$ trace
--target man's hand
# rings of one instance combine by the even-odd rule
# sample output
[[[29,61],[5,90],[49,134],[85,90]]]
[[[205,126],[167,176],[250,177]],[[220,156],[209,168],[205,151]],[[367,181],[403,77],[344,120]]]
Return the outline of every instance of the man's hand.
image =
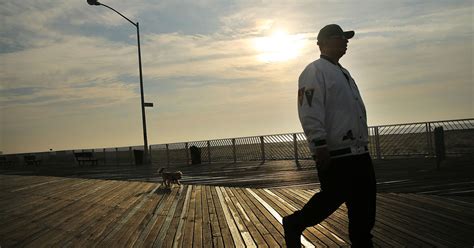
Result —
[[[329,151],[326,146],[321,148],[317,148],[316,151],[316,161],[318,170],[321,172],[325,171],[329,169],[330,161],[330,156]]]

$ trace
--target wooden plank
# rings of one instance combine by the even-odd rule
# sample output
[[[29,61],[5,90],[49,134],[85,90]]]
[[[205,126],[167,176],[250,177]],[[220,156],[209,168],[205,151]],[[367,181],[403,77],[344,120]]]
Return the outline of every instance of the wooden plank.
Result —
[[[259,201],[259,196],[255,197],[255,195],[248,187],[241,192],[245,192],[247,199],[251,201],[256,208],[261,212],[255,215],[259,217],[260,221],[264,222],[267,229],[272,235],[274,239],[278,242],[279,246],[284,246],[284,235],[283,228],[281,224],[281,215],[280,217],[280,221],[270,212],[269,208],[266,208],[264,201]]]
[[[37,206],[37,202],[42,200],[46,198],[44,196],[32,195],[13,195],[9,202],[3,205],[0,205],[0,208],[1,212],[6,214],[10,216],[14,216],[21,215],[24,213],[31,213]]]
[[[187,187],[186,196],[179,212],[176,212],[175,217],[175,219],[178,214],[177,222],[175,227],[176,229],[171,233],[173,237],[173,239],[168,239],[173,242],[171,243],[170,243],[169,247],[168,244],[165,245],[170,248],[172,243],[173,248],[174,247],[181,247],[183,240],[183,227],[186,220],[185,218],[188,211],[189,206],[189,202],[191,198],[191,195],[193,187],[194,186],[190,185],[188,186]]]
[[[221,191],[223,198],[224,201],[230,215],[235,224],[235,227],[237,227],[237,231],[240,235],[241,241],[242,239],[246,247],[256,247],[255,243],[239,215],[237,208],[236,208],[231,199],[231,197],[225,189],[224,187],[218,187]],[[246,215],[244,216],[248,218]]]
[[[418,202],[423,205],[428,203],[428,206],[433,208],[433,210],[442,211],[449,211],[451,215],[458,216],[465,216],[471,220],[474,216],[472,209],[474,209],[474,204],[468,202],[456,200],[449,197],[440,196],[434,195],[412,194],[400,194],[404,197],[412,199],[416,202]],[[474,221],[469,221],[469,223],[473,223]]]
[[[317,229],[311,228],[306,228],[303,233],[301,237],[301,241],[303,246],[308,246],[312,245],[321,246],[336,246],[336,243],[334,242]],[[255,189],[254,192],[273,209],[282,217],[294,212],[297,209],[289,205],[285,205],[278,201],[278,196],[269,195],[265,191],[265,189]]]
[[[350,241],[348,234],[348,225],[347,210],[345,206],[341,204],[341,207],[337,210],[323,222],[321,222],[321,225],[335,233],[341,238],[345,240],[348,244]],[[401,243],[395,240],[395,237],[392,235],[382,235],[388,231],[380,228],[380,225],[376,225],[373,229],[372,232],[374,236],[373,240],[375,244],[379,245],[383,247],[398,247],[403,246],[407,243]],[[301,207],[318,191],[314,190],[298,190],[290,189],[292,190],[287,190],[289,195],[296,197],[294,199],[298,201]]]
[[[51,185],[42,190],[37,190],[32,192],[28,191],[24,192],[14,192],[14,200],[10,200],[11,204],[6,204],[1,207],[4,211],[9,213],[12,215],[19,213],[23,215],[25,213],[33,213],[38,207],[39,200],[46,198],[54,198],[59,194],[65,192],[72,193],[74,192],[71,187],[79,185],[86,184],[87,181],[67,181],[63,183],[55,185]]]
[[[254,216],[258,221],[255,223],[261,223],[261,227],[260,232],[261,230],[262,235],[266,242],[270,247],[283,247],[284,243],[284,237],[280,232],[273,224],[270,219],[274,218],[269,216],[269,212],[252,196],[250,194],[246,189],[237,188],[236,190],[239,194],[239,195],[243,200],[251,211],[247,213],[251,215],[249,216]]]
[[[39,196],[39,195],[32,197],[28,195],[22,195],[22,199],[29,201],[27,204],[19,204],[19,206],[11,211],[5,211],[11,216],[20,216],[29,221],[35,221],[41,216],[41,212],[46,214],[50,211],[54,209],[50,206],[52,203],[49,196]],[[14,223],[13,225],[18,225],[22,223]],[[58,189],[62,188],[58,186]],[[14,226],[10,227],[15,228]]]
[[[67,211],[68,212],[73,211],[77,211],[77,214],[71,219],[65,223],[58,223],[60,224],[59,228],[67,230],[69,234],[74,233],[74,235],[63,236],[59,236],[54,239],[51,239],[51,244],[63,245],[71,242],[71,240],[81,236],[82,232],[87,228],[89,228],[103,215],[107,214],[107,209],[105,208],[97,207],[100,206],[98,202],[111,192],[113,192],[119,187],[121,187],[121,184],[112,181],[108,182],[106,181],[99,184],[96,180],[96,185],[99,185],[95,189],[96,192],[90,196],[84,197],[78,201],[75,205],[71,205]],[[85,189],[86,193],[90,190]]]
[[[186,192],[185,197],[181,198],[177,205],[176,210],[170,224],[168,229],[164,231],[166,231],[166,235],[164,239],[161,247],[172,247],[176,244],[180,243],[181,237],[180,235],[178,238],[178,230],[182,230],[178,228],[179,224],[183,219],[183,214],[187,213],[186,212],[186,209],[188,204],[191,193],[191,189],[193,189],[188,185],[186,185]],[[155,247],[156,245],[156,241],[154,245]],[[181,223],[181,227],[182,229],[182,225]],[[158,238],[157,241],[159,240]]]
[[[217,215],[217,211],[214,204],[213,197],[211,190],[211,186],[205,186],[205,192],[206,196],[209,215],[209,220],[211,229],[212,241],[213,247],[217,247],[221,248],[225,246],[224,245],[223,236],[222,236]]]
[[[22,239],[23,245],[33,241],[43,235],[47,233],[47,230],[50,230],[49,226],[45,226],[45,222],[50,218],[56,214],[61,212],[65,208],[71,205],[73,202],[69,200],[58,199],[54,201],[46,201],[42,203],[45,209],[41,209],[40,211],[36,211],[34,218],[30,218],[25,222],[23,222],[21,227],[13,227],[17,230],[24,230],[24,225],[29,226],[32,222],[41,223],[40,229],[36,230],[31,230],[27,233],[23,233],[19,235],[27,236],[27,239]],[[95,193],[93,189],[92,191],[89,191],[87,195]],[[82,196],[77,196],[78,200],[86,195]],[[14,236],[17,234],[15,233],[12,235]],[[75,194],[72,191],[71,194]]]
[[[209,207],[208,201],[207,194],[206,186],[202,186],[201,193],[201,207],[202,213],[201,211],[202,219],[202,246],[205,247],[210,247],[213,245],[212,240],[212,236],[213,236],[211,228],[210,212]]]
[[[126,218],[129,220],[123,220],[125,224],[118,233],[118,238],[114,238],[114,244],[118,245],[122,245],[130,247],[136,242],[143,230],[147,222],[150,220],[153,213],[154,204],[152,196],[155,192],[159,185],[146,183],[143,188],[138,191],[133,197],[137,198],[136,203],[127,214]]]
[[[165,247],[165,245],[171,246],[174,238],[174,233],[171,235],[169,235],[168,230],[174,230],[174,228],[170,228],[174,219],[174,216],[180,213],[180,212],[184,203],[184,199],[188,196],[182,193],[188,187],[183,185],[182,184],[177,194],[177,198],[169,198],[171,205],[168,212],[164,212],[163,215],[167,215],[157,236],[154,240],[153,247]],[[166,237],[170,241],[166,242]]]
[[[389,212],[395,216],[400,220],[410,220],[407,226],[408,228],[412,228],[424,233],[424,237],[430,237],[430,242],[434,242],[437,244],[449,246],[462,246],[467,244],[455,237],[461,237],[470,236],[469,231],[465,231],[464,228],[459,228],[459,224],[467,228],[468,224],[456,222],[452,226],[451,223],[456,220],[448,216],[439,214],[429,210],[404,203],[398,198],[394,198],[389,194],[380,201],[378,205],[382,204],[388,207],[385,212]],[[423,218],[414,219],[410,216],[423,216]]]
[[[45,181],[53,179],[58,177],[46,176],[42,176],[22,175],[2,175],[4,174],[0,175],[0,181],[1,179],[0,185],[5,186],[12,185],[15,187],[20,187],[23,185],[28,185],[32,183],[32,182]]]
[[[196,187],[198,186],[193,186],[193,189],[191,189],[191,195],[188,208],[184,218],[182,238],[182,244],[179,244],[179,247],[191,247],[193,246],[194,224],[195,220],[196,204]]]
[[[34,244],[41,244],[48,245],[63,242],[65,238],[73,233],[79,227],[77,223],[83,223],[88,220],[87,216],[91,216],[87,212],[96,212],[95,206],[83,201],[78,200],[64,209],[55,213],[42,222],[42,224],[47,226],[50,230],[61,230],[64,232],[51,232],[46,235],[40,237],[34,241]]]
[[[195,188],[196,194],[195,202],[196,201],[195,207],[194,230],[192,245],[193,247],[200,248],[202,247],[203,239],[203,223],[202,202],[202,186],[198,184]]]
[[[0,175],[0,185],[2,189],[3,192],[11,192],[11,189],[12,190],[24,187],[31,185],[40,183],[57,179],[57,178],[48,177],[30,176],[10,176]]]
[[[372,231],[374,237],[373,239],[374,243],[382,247],[400,247],[404,246],[409,243],[418,245],[422,245],[422,243],[418,244],[412,241],[411,243],[409,239],[401,240],[407,235],[395,231],[381,222],[381,218],[377,217],[375,226]],[[347,209],[343,204],[338,210],[333,213],[327,220],[321,223],[328,226],[328,228],[332,227],[337,228],[338,232],[342,234],[347,233],[348,227]],[[309,190],[305,190],[302,194],[306,194],[307,199],[309,199],[315,191]],[[346,234],[347,238],[345,239],[349,240],[348,236]],[[376,210],[379,211],[380,207]],[[307,200],[303,201],[306,202]]]
[[[216,187],[217,194],[220,204],[222,208],[226,223],[229,228],[233,241],[234,245],[237,247],[245,247],[244,242],[241,236],[238,228],[236,223],[235,223],[231,213],[227,205],[220,187]]]
[[[110,186],[104,187],[100,194],[98,194],[94,197],[90,197],[83,199],[92,204],[96,204],[101,207],[111,207],[118,208],[117,204],[121,199],[127,195],[129,191],[135,188],[138,185],[125,182],[115,181],[111,181]]]
[[[378,207],[377,212],[378,222],[383,223],[400,233],[399,237],[395,237],[404,241],[402,243],[408,243],[421,246],[426,246],[428,245],[441,247],[445,247],[444,245],[434,242],[428,238],[424,235],[420,235],[417,227],[412,225],[413,217],[407,218],[402,218],[402,215],[398,215],[393,213],[391,209],[391,205],[387,205],[382,202],[380,196],[378,196],[377,203]]]
[[[229,188],[233,194],[235,198],[234,199],[234,204],[238,205],[241,212],[243,216],[244,223],[254,239],[257,246],[260,247],[278,247],[278,244],[273,238],[246,203],[241,196],[239,191],[234,188]],[[266,241],[263,235],[266,234],[269,239],[270,240]]]
[[[44,187],[45,185],[50,186],[49,184],[54,184],[61,183],[69,179],[65,178],[53,178],[51,179],[46,181],[28,185],[23,187],[17,188],[10,190],[10,192],[18,192],[23,191],[36,189],[42,186]]]
[[[446,200],[442,201],[437,200],[434,198],[416,194],[385,194],[388,196],[383,199],[393,199],[402,205],[401,207],[420,211],[434,217],[439,220],[443,220],[443,224],[447,224],[446,228],[456,228],[456,227],[468,225],[466,228],[470,229],[474,229],[474,215],[473,211],[474,207],[470,209],[462,207],[457,204],[449,203]],[[416,207],[421,206],[423,207]]]
[[[217,194],[217,188],[215,187],[211,187],[212,198],[213,200],[216,212],[216,216],[219,224],[220,231],[222,236],[224,247],[233,247],[235,246],[233,240],[230,230],[227,224],[227,222],[223,211],[224,211],[219,198]]]
[[[29,239],[32,237],[28,237],[28,239],[23,241],[20,245],[23,247],[29,247],[33,248],[40,247],[48,247],[51,242],[51,240],[50,239],[55,237],[56,236],[65,236],[67,232],[63,230],[60,229],[50,228],[46,229],[45,229],[44,233],[37,238],[35,239]]]
[[[334,216],[341,210],[336,210],[333,214],[329,216],[326,220],[313,227],[310,227],[309,230],[319,237],[326,237],[333,241],[328,241],[324,238],[323,242],[330,246],[334,246],[336,244],[329,244],[332,242],[338,244],[339,246],[346,245],[350,243],[349,238],[347,234],[347,225],[344,225],[335,220]],[[294,203],[297,209],[301,209],[309,200],[314,194],[310,194],[301,190],[293,189],[281,189],[280,192],[286,193],[289,197],[289,201]],[[296,204],[297,201],[300,204]]]
[[[35,214],[31,212],[29,217],[23,217],[22,215],[18,222],[17,222],[5,227],[3,231],[7,237],[14,239],[21,239],[21,237],[30,236],[35,235],[46,228],[42,225],[34,225],[40,229],[37,230],[32,230],[29,227],[29,232],[24,232],[26,226],[30,226],[32,222],[33,223],[41,223],[42,220],[46,218],[50,215],[70,204],[70,201],[57,200],[54,204],[46,198],[41,201],[43,208]],[[42,206],[40,205],[37,207],[39,208]]]
[[[397,213],[408,216],[421,216],[423,217],[412,220],[413,224],[423,226],[420,231],[423,230],[442,239],[450,240],[455,246],[463,246],[467,245],[470,239],[462,241],[462,237],[468,237],[472,236],[472,227],[468,226],[472,224],[468,221],[463,222],[455,221],[458,218],[452,219],[455,215],[451,215],[444,217],[436,213],[443,212],[442,210],[438,210],[434,213],[429,204],[425,201],[422,202],[426,204],[417,203],[413,205],[424,206],[421,208],[410,206],[415,202],[413,197],[405,198],[405,194],[399,194],[395,195],[389,194],[384,194],[383,201],[387,200],[387,207],[400,209]],[[450,214],[450,211],[445,212]]]
[[[317,246],[325,245],[331,247],[348,245],[344,240],[340,238],[335,234],[325,228],[320,224],[315,227],[308,227],[303,233],[311,242]],[[287,215],[292,213],[298,209],[271,191],[267,189],[263,189],[258,192],[261,197],[265,199],[273,205],[275,209],[279,209],[283,215]]]
[[[140,235],[140,236],[134,246],[139,247],[148,247],[152,246],[156,238],[164,223],[170,207],[174,201],[177,194],[178,190],[170,190],[169,192],[163,191],[158,190],[159,194],[157,195],[156,204],[153,211],[153,215]]]
[[[34,242],[37,238],[48,233],[52,231],[52,230],[46,227],[37,225],[32,223],[32,225],[27,227],[21,231],[24,231],[22,232],[29,231],[30,235],[24,235],[20,234],[20,236],[15,236],[19,234],[13,232],[12,236],[7,236],[7,240],[6,240],[5,244],[9,244],[10,241],[14,240],[14,241],[11,246],[20,247],[26,247],[28,243]]]
[[[67,246],[67,244],[78,238],[81,233],[93,223],[96,222],[99,217],[107,213],[106,209],[102,208],[97,208],[97,205],[87,203],[83,201],[85,206],[81,209],[79,206],[79,212],[78,210],[77,215],[72,218],[61,224],[60,228],[67,231],[61,235],[58,235],[52,238],[49,243],[49,246]]]
[[[190,208],[190,204],[191,198],[193,194],[193,186],[189,184],[184,204],[181,213],[177,227],[176,232],[173,243],[173,247],[181,247],[183,244],[183,238],[185,230],[183,228],[186,222],[186,215],[187,215]]]
[[[263,247],[267,247],[266,243],[260,233],[255,229],[254,225],[250,224],[250,218],[247,214],[242,205],[239,201],[236,195],[231,188],[225,188],[225,192],[228,196],[230,200],[230,204],[235,211],[235,215],[239,218],[239,222],[243,227],[241,233],[245,243],[249,248],[249,246],[258,247],[256,246]]]
[[[107,228],[105,233],[102,234],[102,238],[98,244],[100,246],[106,245],[104,246],[114,245],[117,240],[124,235],[123,230],[128,228],[127,224],[128,222],[138,210],[138,206],[143,204],[140,198],[133,196],[138,192],[145,191],[150,187],[139,182],[133,182],[134,186],[131,190],[127,191],[125,194],[121,195],[121,200],[115,205],[119,208],[123,210],[121,215],[114,221],[112,225]]]
[[[99,244],[106,238],[109,233],[113,231],[116,224],[125,213],[126,215],[126,209],[118,207],[117,208],[117,204],[125,198],[138,187],[141,185],[138,183],[132,183],[128,183],[123,185],[118,185],[118,190],[112,191],[110,193],[106,200],[97,204],[97,208],[98,207],[105,209],[106,213],[101,216],[95,221],[91,223],[87,229],[83,232],[79,234],[81,238],[75,241],[75,245],[82,246],[88,243],[93,242]]]
[[[375,226],[380,228],[386,232],[382,232],[382,236],[387,239],[389,236],[393,240],[400,243],[405,244],[411,244],[418,247],[425,247],[429,246],[431,247],[434,245],[429,243],[425,242],[427,240],[421,240],[416,237],[417,234],[410,231],[404,227],[399,225],[392,222],[394,217],[390,215],[385,215],[382,210],[380,214],[377,209],[377,220]]]

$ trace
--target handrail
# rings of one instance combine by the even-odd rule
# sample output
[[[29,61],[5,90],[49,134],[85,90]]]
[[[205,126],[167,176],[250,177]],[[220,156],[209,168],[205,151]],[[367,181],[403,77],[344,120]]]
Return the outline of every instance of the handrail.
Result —
[[[150,145],[151,155],[155,161],[166,158],[167,163],[175,161],[182,162],[189,159],[189,147],[196,146],[203,150],[203,160],[212,161],[260,160],[279,159],[307,159],[311,157],[303,131],[294,133],[286,133],[207,140],[202,140]],[[416,156],[433,156],[434,152],[433,137],[433,131],[436,126],[444,126],[446,138],[448,142],[446,149],[448,155],[459,154],[474,154],[474,142],[464,135],[474,135],[474,118],[406,123],[375,126],[369,126],[369,150],[376,160],[391,157]],[[9,154],[0,155],[10,157],[19,157],[30,154],[36,154],[43,157],[52,157],[55,153],[59,156],[69,156],[75,151],[87,150],[95,152],[109,162],[132,161],[133,149],[143,149],[143,145],[131,146],[66,150]]]

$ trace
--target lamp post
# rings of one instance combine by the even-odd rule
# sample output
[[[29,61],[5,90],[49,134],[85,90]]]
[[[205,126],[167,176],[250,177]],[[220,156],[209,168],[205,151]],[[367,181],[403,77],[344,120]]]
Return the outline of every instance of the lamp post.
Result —
[[[151,107],[154,105],[151,103],[145,103],[144,101],[143,78],[142,74],[141,51],[140,46],[139,23],[137,22],[135,23],[116,10],[112,8],[111,7],[101,3],[96,0],[87,0],[87,3],[90,5],[104,6],[112,10],[124,18],[128,21],[134,26],[136,27],[137,33],[138,52],[139,68],[140,85],[141,101],[142,122],[143,126],[144,149],[144,157],[146,164],[148,161],[148,149],[147,132],[146,123],[145,106],[149,106]]]

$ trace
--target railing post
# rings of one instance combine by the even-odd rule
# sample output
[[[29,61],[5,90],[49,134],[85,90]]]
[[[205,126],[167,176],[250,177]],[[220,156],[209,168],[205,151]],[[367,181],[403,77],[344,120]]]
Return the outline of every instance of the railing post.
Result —
[[[207,148],[208,152],[208,156],[209,164],[211,163],[211,150],[210,141],[207,141],[207,145],[208,149]]]
[[[234,163],[236,163],[236,144],[235,146],[236,141],[234,137],[232,140],[233,157]]]
[[[103,148],[103,155],[104,161],[104,165],[106,165],[106,150],[107,149]]]
[[[186,142],[185,145],[186,160],[187,165],[189,165],[189,159],[188,146],[188,142]]]
[[[169,166],[170,165],[169,150],[169,144],[166,144],[166,153],[167,165]]]
[[[148,153],[149,159],[150,160],[146,162],[149,162],[149,164],[152,164],[152,147],[153,146],[149,145]]]
[[[381,152],[379,132],[379,127],[377,126],[374,127],[375,138],[376,154],[377,159],[381,160]]]
[[[441,162],[445,159],[446,155],[446,151],[444,137],[444,130],[442,126],[440,126],[434,129],[435,152],[435,153],[437,164],[437,169],[439,170]]]
[[[130,165],[131,165],[135,164],[133,162],[133,156],[132,147],[129,147],[129,161]]]
[[[432,143],[431,124],[429,122],[425,124],[426,133],[427,143],[427,148],[428,156],[432,156],[434,153],[433,148],[434,150]]]
[[[294,156],[296,164],[300,163],[299,162],[298,146],[297,141],[297,137],[296,132],[294,135],[293,133],[293,137],[294,151]]]
[[[261,148],[261,157],[262,163],[265,163],[265,149],[264,136],[260,136]]]
[[[115,160],[117,166],[118,164],[118,148],[115,148]]]

